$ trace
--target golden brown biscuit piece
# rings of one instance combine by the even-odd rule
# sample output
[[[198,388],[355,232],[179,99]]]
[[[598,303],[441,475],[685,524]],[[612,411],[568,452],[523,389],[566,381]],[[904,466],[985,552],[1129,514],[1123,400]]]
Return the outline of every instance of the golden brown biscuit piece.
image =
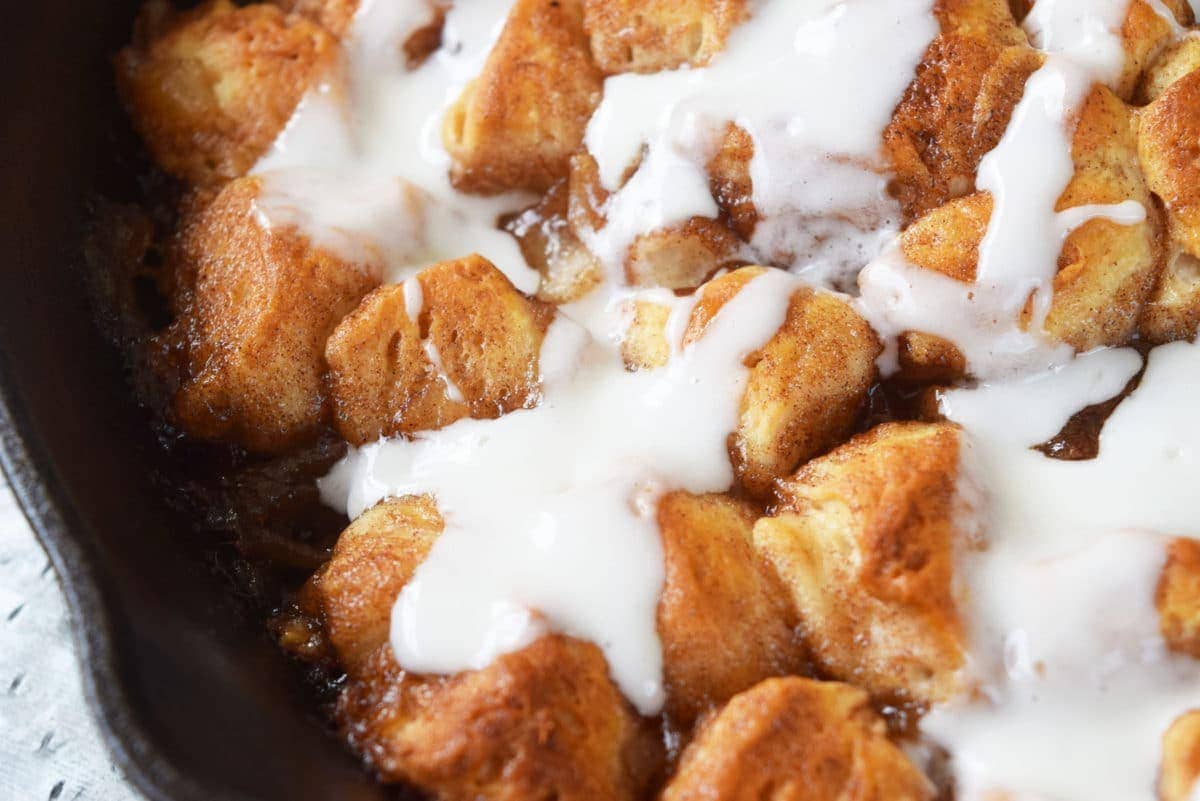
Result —
[[[462,191],[487,194],[519,189],[543,192],[567,175],[570,157],[579,148],[589,119],[601,96],[603,77],[592,61],[583,24],[580,0],[517,0],[479,76],[471,82],[445,116],[442,140],[452,159],[451,180]]]
[[[1157,283],[1141,314],[1138,330],[1141,338],[1152,344],[1162,344],[1175,341],[1195,339],[1200,329],[1200,259],[1176,246],[1171,244]]]
[[[754,142],[749,133],[737,125],[730,123],[716,153],[707,165],[711,192],[719,207],[727,218],[732,229],[742,240],[749,241],[753,234],[759,218],[759,214],[753,202],[753,183],[750,173],[750,167],[754,154]]]
[[[607,74],[630,72],[650,73],[675,68],[683,65],[702,66],[723,49],[730,31],[748,16],[747,0],[584,0],[584,24],[590,37],[591,49],[597,65]]]
[[[1200,542],[1186,538],[1172,540],[1168,547],[1166,563],[1162,570],[1156,590],[1155,604],[1159,614],[1161,632],[1170,649],[1200,659]]]
[[[256,218],[253,205],[260,188],[259,178],[249,177],[230,182],[212,202],[185,216],[174,257],[180,286],[173,303],[179,316],[162,338],[175,350],[180,376],[172,404],[173,419],[189,434],[200,439],[233,441],[255,451],[278,452],[306,439],[326,416],[324,381],[326,340],[340,320],[379,282],[369,265],[351,264],[314,245],[294,228],[263,228]]]
[[[1193,70],[1177,80],[1158,95],[1157,99],[1139,112],[1137,143],[1141,164],[1149,188],[1162,199],[1171,222],[1172,238],[1187,252],[1200,259],[1200,139],[1200,70]]]
[[[763,679],[797,672],[803,660],[792,622],[792,612],[781,583],[752,547],[751,534],[758,512],[754,506],[723,495],[697,496],[675,491],[659,501],[658,521],[664,552],[665,580],[657,611],[658,630],[662,643],[668,713],[675,724],[687,726],[702,714]]]
[[[935,0],[933,11],[941,32],[971,36],[992,41],[999,45],[1027,44],[1026,36],[1017,23],[1011,3],[1004,0]]]
[[[536,403],[539,394],[538,361],[542,341],[554,314],[553,307],[520,293],[497,268],[477,254],[427,267],[413,279],[420,287],[420,311],[410,318],[407,294],[413,290],[402,285],[383,286],[365,298],[356,310],[338,325],[325,348],[336,427],[347,441],[359,445],[385,436],[440,428],[464,417],[493,418]]]
[[[812,461],[778,485],[779,505],[771,516],[761,519],[754,528],[754,545],[770,561],[789,590],[814,660],[833,678],[853,682],[880,697],[924,702],[946,699],[960,690],[959,668],[963,665],[964,633],[953,588],[956,552],[969,543],[961,527],[964,500],[959,492],[961,439],[959,430],[948,423],[884,423],[825,456]]]
[[[1000,142],[1013,110],[1023,94],[1025,81],[1041,64],[1042,56],[1024,44],[1007,45],[994,39],[960,33],[942,33],[930,45],[915,75],[884,133],[884,147],[894,173],[889,189],[900,203],[906,220],[911,220],[952,199],[972,192],[980,159]]]
[[[576,183],[577,170],[573,166],[570,179],[555,185],[536,203],[507,222],[504,227],[516,238],[527,263],[541,275],[538,293],[540,299],[554,304],[566,303],[580,298],[596,287],[603,279],[603,270],[600,264],[580,240],[571,217],[572,188]],[[576,156],[573,164],[584,156]]]
[[[328,638],[342,667],[352,676],[357,676],[360,667],[370,655],[388,642],[392,607],[401,590],[427,555],[442,530],[443,522],[432,499],[424,496],[407,496],[382,501],[358,517],[340,535],[330,559],[311,581],[311,589],[319,606]]]
[[[1117,204],[1130,199],[1142,205],[1148,215],[1142,223],[1126,225],[1095,217],[1074,230],[1063,243],[1052,288],[1053,298],[1044,325],[1045,331],[1080,351],[1126,343],[1137,329],[1138,320],[1153,289],[1162,249],[1159,215],[1138,165],[1137,148],[1129,109],[1111,91],[1097,85],[1082,106],[1072,142],[1075,173],[1055,205],[1058,211],[1090,204]],[[981,191],[949,202],[916,220],[901,236],[901,250],[912,264],[940,272],[963,283],[974,281],[980,249],[992,211],[991,195]],[[929,374],[944,378],[944,365],[963,364],[962,357],[952,345],[926,334],[910,349],[906,371],[914,377]],[[1022,323],[1028,324],[1028,308]]]
[[[1190,710],[1177,718],[1165,732],[1162,739],[1162,759],[1158,784],[1158,798],[1162,801],[1187,801],[1194,796],[1193,790],[1200,775],[1200,710]]]
[[[742,242],[721,220],[697,216],[679,224],[647,233],[637,237],[630,246],[625,265],[626,278],[630,285],[676,289],[684,289],[697,287],[716,272],[738,261]]]
[[[1194,19],[1188,0],[1163,0],[1159,3],[1153,3],[1148,0],[1133,0],[1129,5],[1121,30],[1121,43],[1125,56],[1121,72],[1114,86],[1114,91],[1125,101],[1134,98],[1148,68],[1177,38],[1176,34],[1177,26],[1160,14],[1160,9],[1174,16],[1177,25],[1190,25]]]
[[[1200,37],[1188,36],[1180,40],[1165,50],[1142,77],[1137,94],[1139,104],[1147,104],[1158,98],[1169,86],[1193,71],[1200,68]]]
[[[750,372],[740,406],[738,427],[730,441],[730,456],[740,481],[753,494],[764,498],[772,492],[772,481],[847,438],[860,415],[876,373],[875,361],[882,349],[872,329],[848,304],[831,294],[800,286],[793,293],[784,323],[767,344],[747,359]],[[660,310],[638,309],[626,336],[623,354],[630,369],[645,369],[664,365],[669,351],[663,327],[667,315]],[[743,267],[702,285],[683,337],[683,346],[698,340],[722,306],[768,267]]]
[[[187,12],[173,13],[167,3],[151,0],[140,15],[133,43],[120,51],[115,62],[118,87],[134,124],[156,162],[167,171],[193,184],[210,184],[241,176],[264,154],[284,126],[306,90],[334,63],[336,41],[320,26],[268,4],[237,6],[227,0],[211,0]]]
[[[886,736],[884,723],[870,706],[867,694],[851,685],[794,677],[770,679],[733,698],[715,718],[705,725],[683,754],[678,771],[662,793],[662,801],[923,801],[935,797],[934,786]]]
[[[362,677],[346,686],[335,714],[354,747],[362,752],[385,780],[411,783],[442,801],[544,801],[551,798],[561,801],[632,801],[640,797],[657,766],[659,750],[653,733],[647,731],[609,678],[604,658],[597,646],[560,636],[548,636],[517,652],[501,656],[485,669],[444,677],[424,677],[405,672],[394,662],[389,647],[380,648],[363,668]]]

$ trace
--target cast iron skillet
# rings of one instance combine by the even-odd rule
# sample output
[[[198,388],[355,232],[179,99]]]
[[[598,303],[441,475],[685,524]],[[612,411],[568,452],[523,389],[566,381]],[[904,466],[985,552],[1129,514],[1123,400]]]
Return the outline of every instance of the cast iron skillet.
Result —
[[[83,669],[85,692],[116,761],[148,799],[183,801],[366,801],[391,798],[326,731],[298,672],[230,594],[228,586],[186,545],[189,525],[168,507],[150,480],[161,454],[124,384],[120,361],[93,324],[79,258],[89,196],[132,199],[137,192],[132,160],[137,149],[115,100],[109,58],[128,38],[137,1],[28,0],[5,4],[0,90],[0,260],[0,462],[64,586]]]

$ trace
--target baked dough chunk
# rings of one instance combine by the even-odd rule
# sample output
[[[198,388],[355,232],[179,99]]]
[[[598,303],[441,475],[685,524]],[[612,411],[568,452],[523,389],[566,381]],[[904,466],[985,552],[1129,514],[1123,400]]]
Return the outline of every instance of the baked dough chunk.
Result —
[[[450,176],[455,186],[463,191],[486,194],[518,189],[543,192],[567,175],[570,156],[580,147],[589,117],[601,98],[603,77],[592,61],[583,24],[580,0],[517,0],[482,70],[447,113],[443,124],[443,142],[452,160]]]
[[[553,307],[519,293],[499,270],[478,254],[428,267],[412,279],[420,286],[421,311],[409,316],[407,289],[402,285],[383,286],[371,293],[336,327],[325,349],[336,426],[343,437],[353,444],[363,444],[385,436],[439,428],[466,417],[495,418],[515,409],[534,405],[539,395],[538,362],[543,337],[554,315]]]
[[[773,481],[848,437],[859,417],[876,374],[875,361],[882,349],[872,329],[848,304],[831,294],[800,286],[794,291],[784,323],[767,344],[747,359],[750,372],[740,406],[738,427],[730,441],[730,456],[740,481],[752,494],[762,497],[771,494]],[[642,301],[637,307],[623,344],[623,356],[629,369],[650,369],[664,365],[670,352],[665,337],[666,312],[663,307]],[[698,340],[722,306],[768,267],[743,267],[704,284],[683,335],[684,346]]]
[[[293,227],[264,229],[255,218],[254,203],[260,187],[259,179],[250,176],[227,184],[211,203],[185,217],[175,255],[180,286],[174,301],[178,316],[163,338],[173,349],[181,376],[172,404],[173,418],[187,433],[201,439],[233,441],[257,452],[278,452],[303,441],[326,416],[324,384],[326,340],[337,324],[379,282],[375,272],[366,265],[351,264],[312,244]]]
[[[686,65],[701,67],[723,49],[730,31],[748,15],[746,0],[584,0],[584,19],[595,61],[603,71],[609,74],[629,72],[650,73]]]
[[[731,229],[744,241],[750,241],[759,219],[758,211],[753,202],[753,183],[750,173],[750,167],[755,151],[753,138],[742,127],[729,123],[717,152],[707,164],[711,194],[729,222]]]
[[[1146,208],[1147,220],[1129,226],[1098,217],[1076,228],[1064,242],[1052,288],[1053,298],[1044,326],[1046,331],[1079,351],[1124,344],[1134,334],[1141,311],[1152,291],[1162,251],[1158,213],[1138,165],[1137,148],[1129,109],[1111,91],[1097,85],[1083,104],[1072,143],[1075,174],[1055,205],[1058,211],[1090,204],[1115,204],[1131,199]],[[915,265],[940,272],[961,282],[974,282],[979,251],[992,212],[991,194],[980,192],[953,200],[918,219],[901,235],[901,248],[906,258]],[[964,366],[962,356],[951,344],[930,335],[908,335],[901,339],[902,365],[916,378],[953,378],[946,366]]]
[[[754,526],[754,546],[768,558],[789,590],[814,660],[830,677],[852,682],[883,698],[923,702],[944,700],[959,692],[965,635],[953,588],[956,551],[969,544],[963,529],[965,499],[959,494],[961,433],[951,424],[887,423],[857,437],[826,456],[810,462],[779,485],[777,510]]]
[[[697,216],[682,223],[640,235],[630,246],[626,261],[626,277],[630,285],[674,289],[684,289],[697,287],[719,270],[735,262],[742,248],[742,242],[721,220]]]
[[[603,280],[603,268],[579,238],[572,216],[572,206],[577,205],[585,168],[577,166],[584,161],[591,161],[589,156],[578,154],[573,158],[569,178],[555,185],[535,204],[508,221],[504,227],[516,238],[527,263],[541,275],[537,297],[551,303],[566,303],[580,298],[596,287]]]
[[[802,662],[799,644],[793,629],[792,612],[783,587],[751,545],[752,527],[758,515],[756,507],[723,495],[696,496],[677,491],[662,498],[658,508],[658,521],[664,552],[665,581],[657,612],[658,631],[662,642],[668,713],[675,725],[689,726],[697,717],[765,678],[797,672]]]
[[[767,680],[732,699],[721,712],[702,729],[683,755],[678,771],[661,796],[662,801],[923,801],[936,795],[932,784],[886,736],[884,723],[870,707],[867,693],[845,684],[792,677]]]
[[[1134,0],[1130,3],[1121,27],[1121,42],[1125,57],[1121,72],[1114,86],[1116,93],[1125,101],[1133,99],[1147,69],[1176,39],[1176,26],[1162,16],[1150,0]],[[1192,10],[1187,0],[1161,0],[1158,4],[1162,11],[1172,14],[1179,25],[1187,26],[1193,22]]]
[[[1148,185],[1162,200],[1166,209],[1170,239],[1167,266],[1148,307],[1142,328],[1148,339],[1155,342],[1193,338],[1200,315],[1200,290],[1196,267],[1200,254],[1200,68],[1189,71],[1161,91],[1153,103],[1139,111],[1138,149]],[[1183,53],[1180,62],[1186,62],[1197,54]]]
[[[341,695],[335,714],[353,746],[366,756],[384,780],[410,782],[441,801],[546,801],[632,801],[640,797],[657,768],[656,732],[646,730],[610,679],[603,655],[597,646],[560,636],[547,636],[518,652],[502,655],[485,669],[444,677],[423,677],[400,670],[386,645],[374,653],[359,679],[351,681]]]
[[[1193,790],[1200,775],[1200,710],[1190,710],[1176,719],[1162,736],[1162,759],[1158,784],[1158,796],[1161,801],[1187,801],[1194,796]]]
[[[1159,614],[1161,632],[1167,644],[1172,650],[1200,658],[1200,542],[1186,538],[1180,538],[1172,541],[1168,547],[1167,560],[1158,582],[1155,601]]]
[[[389,641],[391,611],[396,598],[429,552],[442,530],[443,522],[432,499],[425,496],[408,496],[384,500],[362,514],[340,535],[330,559],[310,582],[310,588],[319,604],[328,638],[342,667],[354,678],[369,656]]]
[[[1025,81],[1041,64],[1043,57],[1025,44],[1008,44],[978,35],[945,32],[933,40],[884,133],[884,147],[894,173],[889,189],[899,202],[907,222],[942,204],[972,191],[980,159],[1000,142],[1013,110],[1023,94]],[[1019,36],[1021,29],[1011,26]]]
[[[117,85],[135,126],[155,160],[166,171],[193,184],[211,184],[243,175],[265,152],[283,128],[305,91],[334,63],[337,42],[320,26],[268,4],[237,6],[227,0],[212,0],[184,13],[173,13],[166,2],[150,0],[140,14],[132,44],[123,49],[116,58]]]
[[[1168,87],[1194,70],[1200,68],[1200,37],[1188,36],[1166,49],[1144,74],[1137,93],[1138,101],[1142,104],[1150,103],[1159,97]]]

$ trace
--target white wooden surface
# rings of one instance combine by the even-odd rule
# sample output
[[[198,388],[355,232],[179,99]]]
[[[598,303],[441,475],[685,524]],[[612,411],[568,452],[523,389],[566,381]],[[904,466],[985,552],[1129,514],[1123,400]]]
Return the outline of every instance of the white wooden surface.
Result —
[[[128,787],[110,761],[83,701],[78,667],[68,628],[64,600],[53,571],[16,505],[4,481],[0,477],[0,801],[134,801],[141,797]]]

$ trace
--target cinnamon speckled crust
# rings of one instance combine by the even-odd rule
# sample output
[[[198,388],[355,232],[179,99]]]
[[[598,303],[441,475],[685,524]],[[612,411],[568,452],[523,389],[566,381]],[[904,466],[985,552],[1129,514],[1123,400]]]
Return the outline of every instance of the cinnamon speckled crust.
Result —
[[[773,565],[790,592],[814,660],[831,676],[863,687],[875,695],[926,702],[948,699],[960,690],[965,635],[953,589],[956,551],[967,543],[959,524],[960,432],[951,424],[889,423],[877,427],[800,469],[795,475],[778,483],[778,509],[755,525],[754,545]]]
[[[1154,101],[1138,112],[1138,153],[1148,186],[1162,200],[1166,215],[1166,253],[1161,274],[1139,321],[1139,332],[1144,339],[1154,344],[1193,339],[1200,328],[1200,190],[1196,187],[1200,178],[1200,92],[1200,40],[1192,36],[1165,52],[1147,73],[1141,89],[1144,99]]]
[[[754,143],[750,134],[736,124],[730,123],[721,141],[721,145],[706,166],[709,177],[712,196],[728,220],[731,228],[742,240],[749,241],[753,234],[759,218],[759,214],[753,202],[753,182],[749,171],[754,154]]]
[[[1152,102],[1171,85],[1191,72],[1200,68],[1200,37],[1190,36],[1180,40],[1164,50],[1157,60],[1144,72],[1137,94],[1137,102],[1143,105]]]
[[[894,174],[889,189],[899,202],[907,222],[942,204],[972,191],[979,162],[998,143],[1007,126],[1013,109],[1023,94],[1025,81],[1040,65],[1043,57],[1025,44],[1004,44],[996,39],[957,33],[942,33],[930,44],[916,74],[883,134],[884,147]]]
[[[1167,551],[1167,560],[1161,572],[1156,591],[1155,602],[1159,615],[1161,632],[1168,645],[1172,650],[1200,659],[1200,542],[1186,538],[1172,540]]]
[[[933,785],[886,736],[883,722],[869,706],[867,693],[850,685],[793,677],[767,680],[732,699],[718,715],[704,726],[684,753],[678,771],[662,793],[661,801],[927,801],[935,796]]]
[[[684,726],[764,678],[798,672],[803,664],[800,642],[793,630],[792,612],[781,583],[752,547],[751,532],[759,511],[752,505],[721,495],[697,496],[675,491],[659,501],[658,521],[664,553],[665,580],[657,611],[658,631],[662,642],[667,699],[666,709],[674,724]]]
[[[264,229],[256,219],[254,205],[260,181],[252,177],[231,182],[211,201],[185,216],[173,256],[180,285],[172,301],[179,316],[160,340],[179,372],[178,387],[171,403],[172,418],[187,434],[200,439],[233,441],[253,451],[278,452],[303,442],[326,417],[324,343],[337,324],[379,280],[371,268],[345,262],[311,243],[293,228]]]
[[[352,677],[358,676],[363,665],[372,653],[388,643],[392,608],[397,596],[429,552],[442,530],[443,522],[432,499],[425,496],[406,496],[384,500],[359,516],[341,534],[330,559],[310,582],[310,591],[318,603],[328,639],[342,668]]]
[[[174,13],[166,2],[150,0],[140,14],[134,41],[116,56],[117,87],[135,125],[155,160],[165,170],[193,184],[211,184],[241,176],[264,154],[286,123],[305,91],[334,64],[337,43],[324,29],[302,17],[289,15],[276,6],[264,4],[237,6],[227,0],[212,0],[186,12]]]
[[[1194,795],[1193,790],[1200,775],[1200,710],[1190,710],[1177,718],[1165,732],[1162,739],[1162,758],[1158,783],[1158,801],[1189,801]]]
[[[449,677],[422,677],[400,670],[387,647],[380,648],[343,692],[336,710],[337,719],[353,744],[385,780],[410,782],[440,801],[635,801],[658,772],[662,752],[655,732],[638,719],[609,677],[605,661],[597,646],[560,636],[548,636],[519,651],[501,656],[486,668]]]
[[[600,68],[608,74],[631,72],[651,73],[688,65],[695,67],[702,66],[723,49],[730,31],[748,15],[747,0],[584,0],[584,17],[593,55]]]
[[[490,194],[518,188],[543,192],[567,175],[571,155],[580,147],[589,117],[601,98],[603,77],[592,61],[583,27],[580,0],[517,0],[481,72],[444,116],[443,143],[452,160],[450,178],[456,187],[466,192]]]
[[[758,497],[770,496],[773,481],[795,469],[798,465],[845,440],[856,424],[876,375],[875,361],[882,348],[873,330],[848,304],[831,294],[800,286],[794,292],[783,324],[766,345],[746,359],[750,372],[740,406],[738,427],[729,440],[731,460],[742,486]],[[698,297],[682,339],[685,345],[698,340],[721,307],[767,267],[743,267],[706,283],[698,291]],[[663,328],[665,316],[643,308],[634,316],[622,354],[631,370],[663,366],[669,353]]]
[[[741,483],[754,495],[767,496],[774,480],[792,471],[796,466],[841,442],[850,434],[864,405],[867,392],[876,375],[875,361],[882,349],[872,329],[848,304],[831,294],[802,287],[794,291],[783,325],[766,345],[747,359],[750,372],[740,406],[738,426],[730,442],[731,459]],[[684,336],[685,344],[699,337],[719,308],[764,267],[750,267],[737,270],[705,284]]]
[[[1133,336],[1162,265],[1163,244],[1162,221],[1139,166],[1132,115],[1128,107],[1108,89],[1096,85],[1083,103],[1072,142],[1075,173],[1057,202],[1057,211],[1089,204],[1114,204],[1133,199],[1146,209],[1146,221],[1126,226],[1104,219],[1093,219],[1076,228],[1064,241],[1053,282],[1053,299],[1043,327],[1048,333],[1082,352],[1096,347],[1124,345]],[[974,280],[980,249],[992,211],[991,195],[981,191],[949,202],[917,219],[901,236],[901,248],[908,261],[966,283]],[[952,371],[942,372],[942,366],[965,364],[954,345],[924,334],[905,356],[908,376],[936,375],[945,379],[957,377]]]
[[[1175,30],[1169,21],[1163,18],[1147,0],[1131,0],[1121,28],[1121,43],[1125,56],[1121,72],[1114,87],[1117,94],[1124,100],[1128,101],[1134,98],[1145,71],[1175,40]],[[1161,0],[1161,6],[1175,17],[1178,23],[1185,26],[1193,23],[1192,10],[1188,0]]]
[[[538,396],[538,358],[542,341],[554,314],[553,307],[520,293],[496,267],[478,255],[432,265],[415,276],[423,295],[423,309],[415,320],[408,317],[403,285],[384,286],[371,293],[334,331],[324,351],[330,367],[329,381],[337,429],[351,444],[363,444],[384,436],[440,428],[464,417],[491,418],[536,403]],[[431,360],[422,342],[432,343],[440,358],[440,370]],[[461,400],[452,396],[446,384],[447,377],[461,393]]]
[[[1170,216],[1173,239],[1191,255],[1200,257],[1200,69],[1194,69],[1178,79],[1158,95],[1154,102],[1140,111],[1138,125],[1138,152],[1149,188],[1162,199]]]

